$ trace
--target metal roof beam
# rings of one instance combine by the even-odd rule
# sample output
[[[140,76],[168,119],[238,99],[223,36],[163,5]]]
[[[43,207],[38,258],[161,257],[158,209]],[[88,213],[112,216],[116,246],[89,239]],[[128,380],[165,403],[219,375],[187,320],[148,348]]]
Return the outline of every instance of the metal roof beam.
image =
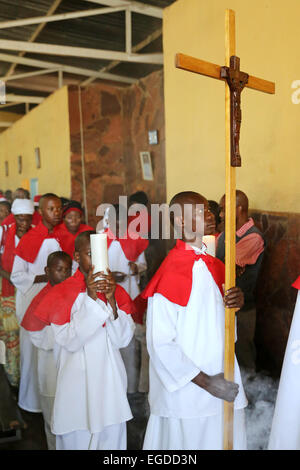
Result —
[[[158,7],[153,6],[138,2],[127,0],[84,0],[94,3],[113,7],[114,6],[121,6],[130,7],[130,11],[137,13],[163,19],[163,9]]]
[[[12,94],[6,94],[6,98],[5,96],[7,102],[20,103],[29,103],[40,104],[43,100],[44,102],[45,97],[35,96],[18,95]]]
[[[66,73],[90,77],[114,81],[118,82],[131,84],[136,82],[136,79],[131,78],[109,73],[96,71],[72,66],[64,65],[58,63],[23,57],[2,53],[0,51],[0,61],[20,63],[21,64],[32,67],[36,67],[50,69],[56,68],[57,70],[59,69]]]
[[[30,37],[28,41],[30,42],[34,42],[37,37],[41,32],[45,26],[45,23],[40,23],[42,24],[39,24]],[[46,14],[46,16],[49,16],[53,14],[58,7],[62,1],[63,0],[54,0]],[[18,63],[19,62],[14,62],[10,67],[6,74],[6,77],[10,76],[14,71]],[[25,54],[25,52],[21,52],[17,55],[22,58]]]
[[[145,38],[144,40],[132,47],[132,52],[137,52],[145,47],[157,39],[162,35],[162,29],[160,28],[156,30]],[[111,63],[99,70],[99,73],[106,73],[120,64],[120,61],[113,61]],[[83,82],[82,81],[81,86],[86,86],[98,78],[96,77],[90,77]],[[137,81],[136,79],[135,82]]]
[[[0,125],[1,129],[3,127],[7,128],[11,126],[14,122],[17,122],[15,121],[0,121]]]
[[[0,49],[9,50],[31,52],[29,53],[34,53],[64,56],[79,57],[106,60],[118,60],[127,62],[156,64],[163,65],[163,53],[141,54],[129,54],[122,52],[95,49],[69,46],[64,46],[52,44],[38,43],[29,43],[25,41],[17,41],[4,39],[0,39]]]
[[[0,77],[0,81],[1,80],[5,82],[10,80],[14,80],[26,78],[39,75],[47,74],[55,72],[57,72],[57,68],[53,68],[55,69],[44,69],[36,71],[14,75],[12,75],[8,77]]]
[[[51,22],[73,19],[106,14],[113,13],[127,9],[124,5],[119,7],[101,8],[93,9],[60,14],[48,16],[44,16],[28,18],[0,22],[0,29],[3,29],[42,23],[45,24]]]
[[[14,103],[8,103],[2,104],[0,105],[0,109],[5,108],[6,108],[18,105],[18,104],[22,104],[23,103],[18,103],[12,102]]]

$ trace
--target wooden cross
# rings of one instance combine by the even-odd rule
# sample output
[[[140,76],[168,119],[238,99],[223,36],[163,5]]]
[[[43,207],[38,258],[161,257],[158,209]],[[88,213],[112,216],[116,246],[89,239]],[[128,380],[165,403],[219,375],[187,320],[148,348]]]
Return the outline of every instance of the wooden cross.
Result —
[[[225,137],[226,167],[226,187],[225,194],[226,198],[225,215],[225,290],[235,286],[236,259],[236,167],[242,166],[239,150],[239,143],[241,119],[241,110],[240,106],[241,92],[245,87],[271,94],[275,94],[275,84],[271,82],[240,72],[240,59],[235,56],[235,11],[226,10],[225,27],[226,64],[224,67],[181,54],[176,54],[176,67],[188,71],[225,81],[225,113],[226,133]],[[225,342],[224,375],[226,380],[234,381],[235,328],[235,310],[225,308]],[[229,450],[233,448],[233,426],[234,408],[233,403],[224,402],[224,449]]]

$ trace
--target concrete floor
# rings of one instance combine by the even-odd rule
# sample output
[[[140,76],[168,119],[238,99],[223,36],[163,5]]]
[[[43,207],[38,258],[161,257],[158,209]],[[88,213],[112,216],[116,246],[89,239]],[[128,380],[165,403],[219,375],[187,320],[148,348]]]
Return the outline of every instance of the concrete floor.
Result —
[[[0,450],[47,450],[47,446],[44,428],[43,418],[41,413],[30,413],[20,409],[21,415],[26,425],[26,429],[21,431],[21,439],[16,441],[2,443],[2,445],[0,440]],[[134,418],[127,423],[127,436],[128,450],[138,450],[142,448],[145,430],[149,414],[149,410],[147,398],[147,394],[141,393],[136,393],[134,394],[129,394],[128,398]]]

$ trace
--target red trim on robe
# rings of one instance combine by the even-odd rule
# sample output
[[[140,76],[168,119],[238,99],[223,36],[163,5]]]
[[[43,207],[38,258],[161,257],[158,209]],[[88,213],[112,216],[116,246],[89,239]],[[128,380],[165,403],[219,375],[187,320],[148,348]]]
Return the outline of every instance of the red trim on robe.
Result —
[[[35,316],[48,325],[52,323],[60,325],[70,322],[72,306],[80,293],[86,292],[86,285],[85,278],[79,269],[78,269],[73,276],[53,287],[45,297],[39,304],[35,311]],[[127,314],[131,314],[135,313],[135,308],[132,300],[125,290],[121,286],[117,284],[115,293],[115,297],[118,308],[122,310]],[[98,293],[98,298],[107,304],[106,296],[102,293]]]
[[[136,309],[136,313],[132,315],[132,317],[135,323],[137,323],[143,325],[143,318],[147,308],[147,299],[144,299],[140,293],[133,301]]]
[[[11,273],[13,265],[14,259],[16,229],[16,225],[14,222],[7,230],[6,237],[3,254],[1,256],[1,265],[4,270]],[[9,297],[14,295],[15,289],[14,285],[8,280],[3,277],[2,280],[2,297]]]
[[[109,248],[113,240],[117,240],[120,244],[124,254],[127,259],[132,262],[135,262],[141,253],[145,251],[149,244],[149,240],[142,238],[136,233],[126,232],[126,238],[120,238],[116,237],[110,229],[108,229],[104,232],[107,233],[107,247]]]
[[[153,277],[144,290],[141,295],[145,299],[152,297],[155,293],[159,293],[172,302],[181,306],[186,306],[189,300],[192,288],[192,271],[195,260],[202,259],[205,263],[221,293],[222,297],[224,296],[223,285],[225,282],[225,266],[223,262],[216,258],[206,254],[198,254],[192,249],[186,249],[186,243],[180,240],[177,240],[176,246],[171,250]]]
[[[52,288],[51,284],[48,282],[44,288],[34,297],[26,311],[22,321],[21,326],[28,331],[39,331],[43,329],[43,328],[48,325],[34,314],[38,306],[44,298],[49,292]]]
[[[300,276],[299,276],[296,281],[292,284],[292,287],[296,288],[296,289],[300,290]]]
[[[26,261],[32,263],[34,262],[38,254],[42,244],[45,239],[56,238],[55,233],[49,233],[47,228],[41,221],[38,225],[26,233],[21,239],[14,253]]]
[[[64,222],[54,228],[54,233],[58,240],[63,251],[69,254],[73,260],[73,258],[75,249],[75,240],[78,235],[83,232],[88,231],[94,231],[94,228],[88,225],[82,224],[81,223],[79,229],[75,235],[70,232],[69,231],[66,226]],[[74,209],[73,207],[72,210]]]

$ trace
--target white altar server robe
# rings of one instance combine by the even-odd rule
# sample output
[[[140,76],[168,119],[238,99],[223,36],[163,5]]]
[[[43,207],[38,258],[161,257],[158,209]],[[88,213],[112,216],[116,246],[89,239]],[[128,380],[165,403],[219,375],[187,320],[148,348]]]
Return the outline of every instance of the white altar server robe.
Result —
[[[271,450],[300,450],[300,291],[298,291],[297,300],[291,325],[283,363],[273,418],[268,448]]]
[[[118,318],[114,321],[111,307],[100,300],[94,301],[85,293],[80,293],[72,307],[70,322],[60,325],[51,324],[54,334],[55,341],[54,350],[58,372],[55,398],[52,419],[52,432],[59,437],[68,441],[71,434],[73,442],[78,442],[78,435],[83,432],[91,436],[104,432],[105,429],[116,425],[120,426],[132,418],[131,412],[126,393],[127,382],[126,371],[118,348],[127,346],[133,336],[134,328],[134,323],[131,317],[118,308]],[[86,447],[75,447],[81,443],[80,442],[72,447],[81,449]],[[66,449],[60,441],[59,448]]]
[[[11,282],[16,286],[16,313],[19,323],[21,323],[24,315],[33,298],[39,293],[46,283],[34,283],[34,280],[37,275],[44,275],[47,262],[48,255],[55,251],[61,251],[61,248],[57,240],[53,238],[49,238],[44,240],[36,258],[33,263],[28,262],[16,255],[14,261],[11,277]],[[20,363],[21,373],[19,391],[19,398],[18,405],[23,409],[32,412],[41,412],[37,374],[37,351],[29,337],[29,332],[20,326],[20,353],[21,359]]]
[[[42,330],[36,331],[29,331],[29,336],[33,344],[37,349],[37,373],[41,407],[44,419],[44,424],[48,447],[48,450],[55,450],[56,446],[55,441],[56,443],[55,435],[52,434],[51,429],[51,419],[55,394],[57,373],[53,350],[54,348],[54,335],[51,326],[45,326]]]
[[[224,331],[225,319],[223,299],[217,285],[202,259],[194,262],[191,294],[188,303],[185,307],[173,303],[157,292],[148,300],[147,321],[147,345],[150,358],[150,389],[149,393],[150,415],[144,443],[144,449],[174,450],[179,449],[222,449],[223,419],[223,401],[213,396],[190,381],[202,371],[209,375],[215,375],[224,371]],[[235,382],[239,384],[239,391],[234,404],[235,410],[240,410],[247,406],[247,402],[242,383],[238,364],[235,358]],[[246,448],[246,438],[244,418],[242,415],[239,419],[239,429],[235,429],[236,448]]]
[[[139,274],[132,276],[129,266],[129,261],[126,257],[119,241],[113,240],[108,249],[108,253],[109,267],[111,271],[119,271],[124,273],[128,276],[122,282],[118,282],[127,292],[133,300],[140,294],[139,281]],[[128,393],[136,393],[138,390],[140,375],[140,361],[138,351],[138,346],[136,338],[133,338],[127,348],[121,350],[122,357],[124,362],[128,378]],[[147,269],[147,265],[144,252],[142,252],[139,256],[136,261],[139,273]]]

